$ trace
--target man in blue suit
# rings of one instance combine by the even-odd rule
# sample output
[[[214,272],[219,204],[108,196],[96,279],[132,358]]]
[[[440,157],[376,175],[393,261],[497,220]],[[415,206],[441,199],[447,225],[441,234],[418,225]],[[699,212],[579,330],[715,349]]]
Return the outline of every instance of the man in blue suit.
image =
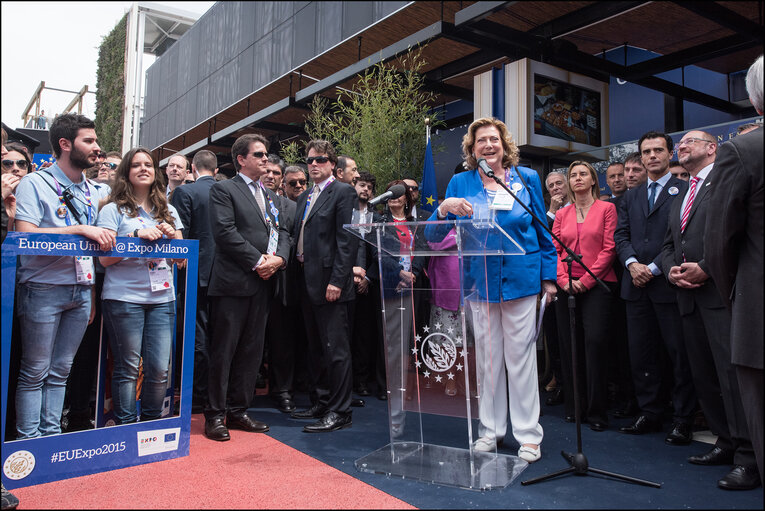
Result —
[[[684,342],[675,289],[662,276],[662,247],[667,228],[668,215],[674,200],[684,196],[689,184],[669,174],[669,164],[673,151],[673,141],[667,134],[649,131],[641,137],[638,144],[642,162],[648,173],[647,182],[626,192],[620,203],[615,238],[618,258],[627,270],[622,276],[621,295],[626,302],[629,334],[629,349],[635,393],[641,413],[631,425],[621,428],[621,432],[629,434],[641,434],[661,430],[661,418],[665,404],[661,398],[662,376],[662,350],[667,350],[672,367],[674,380],[671,385],[671,395],[674,408],[673,425],[665,439],[668,444],[685,445],[692,441],[692,416],[696,403],[696,397]]]

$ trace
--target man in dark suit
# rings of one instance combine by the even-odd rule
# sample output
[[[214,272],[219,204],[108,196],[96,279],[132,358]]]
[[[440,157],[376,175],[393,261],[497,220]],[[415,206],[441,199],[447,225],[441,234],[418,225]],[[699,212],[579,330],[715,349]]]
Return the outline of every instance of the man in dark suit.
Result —
[[[299,318],[289,315],[287,311],[288,301],[293,300],[293,287],[285,268],[275,274],[275,290],[271,303],[266,330],[266,342],[268,354],[269,395],[282,413],[292,413],[296,407],[293,399],[294,387],[295,351],[296,331],[300,327]],[[264,186],[275,193],[280,188],[285,169],[284,161],[277,154],[268,156],[267,173],[260,177]],[[279,196],[279,209],[283,217],[284,225],[291,229],[294,222],[296,203],[285,196]],[[293,238],[290,234],[290,246]]]
[[[273,281],[269,280],[277,270],[284,266],[289,254],[289,233],[277,207],[278,195],[260,185],[259,177],[267,171],[267,140],[259,134],[247,134],[237,138],[232,147],[232,158],[238,173],[234,178],[216,183],[210,190],[209,206],[211,227],[216,246],[208,293],[211,298],[211,315],[213,319],[210,354],[208,402],[205,408],[205,435],[210,439],[222,441],[230,439],[228,428],[256,432],[266,432],[269,426],[249,417],[246,412],[255,390],[255,382],[263,351],[264,337],[270,302],[273,292]]]
[[[732,312],[731,334],[731,359],[735,368],[749,432],[758,465],[761,484],[765,484],[763,460],[763,334],[763,128],[743,134],[720,146],[715,163],[715,184],[710,193],[709,209],[716,214],[708,216],[706,228],[706,259],[710,276],[714,279],[721,297]],[[761,116],[765,108],[763,101],[763,58],[761,55],[750,68],[745,79],[751,103]]]
[[[365,236],[365,241],[359,241],[359,249],[354,269],[354,282],[356,286],[355,310],[353,316],[352,340],[351,344],[354,391],[361,396],[367,396],[371,394],[368,384],[372,379],[374,372],[378,385],[378,396],[386,395],[384,361],[378,361],[383,352],[380,297],[377,252],[371,231],[358,233]],[[354,185],[358,197],[357,206],[353,213],[352,223],[373,223],[381,221],[380,215],[368,203],[375,195],[376,180],[375,176],[365,171],[361,171]],[[377,372],[372,364],[377,359]]]
[[[709,279],[704,254],[704,231],[707,217],[710,191],[716,184],[714,166],[717,144],[713,136],[703,131],[689,131],[677,145],[678,160],[691,177],[689,190],[684,197],[673,202],[668,221],[668,229],[663,248],[663,271],[668,281],[677,287],[678,308],[681,315],[686,349],[699,402],[709,427],[718,437],[715,446],[707,453],[689,457],[689,463],[704,465],[729,465],[735,463],[736,468],[717,483],[723,489],[748,489],[760,486],[755,457],[749,437],[730,351],[730,317],[712,279]]]
[[[621,201],[615,238],[618,258],[626,268],[622,278],[621,295],[627,302],[628,341],[633,380],[640,413],[634,423],[619,430],[624,433],[637,434],[660,430],[665,404],[661,398],[662,371],[661,362],[662,350],[666,348],[672,365],[674,379],[671,392],[674,409],[673,425],[665,439],[666,443],[677,445],[688,445],[692,439],[692,421],[696,400],[677,307],[675,291],[661,275],[662,250],[669,211],[675,198],[684,194],[688,187],[687,183],[672,176],[668,170],[673,148],[672,138],[662,133],[648,132],[640,138],[638,145],[643,165],[647,170],[648,182],[626,192]]]
[[[609,381],[613,383],[615,391],[613,397],[615,409],[612,414],[618,418],[634,417],[638,409],[634,393],[629,356],[629,350],[626,313],[626,302],[619,296],[614,296],[613,322],[613,348],[609,353]],[[606,170],[606,180],[611,192],[611,197],[607,200],[615,206],[618,214],[620,202],[629,187],[625,175],[625,168],[627,162],[614,161],[609,164]],[[631,175],[638,176],[641,172],[633,170],[636,166],[642,169],[642,175],[646,175],[639,152],[629,154],[627,158],[631,167]],[[617,257],[612,264],[617,278],[617,282],[621,282],[625,269]]]
[[[336,180],[332,174],[337,162],[337,156],[331,144],[323,140],[312,140],[307,146],[306,163],[314,186],[298,197],[293,233],[296,241],[295,256],[299,270],[300,288],[310,356],[309,363],[312,408],[293,412],[292,417],[302,419],[320,419],[315,423],[304,427],[305,432],[328,432],[352,426],[351,402],[352,385],[349,308],[355,296],[352,268],[357,255],[358,238],[343,228],[343,224],[350,223],[357,196],[353,186]]]
[[[197,303],[194,358],[194,370],[192,400],[192,413],[201,413],[207,400],[209,356],[208,352],[209,338],[209,310],[208,289],[215,248],[215,244],[210,227],[209,200],[210,189],[216,182],[214,177],[218,170],[216,155],[209,150],[201,150],[193,157],[192,170],[196,178],[196,182],[176,188],[172,196],[171,203],[176,209],[183,226],[184,239],[199,239]]]

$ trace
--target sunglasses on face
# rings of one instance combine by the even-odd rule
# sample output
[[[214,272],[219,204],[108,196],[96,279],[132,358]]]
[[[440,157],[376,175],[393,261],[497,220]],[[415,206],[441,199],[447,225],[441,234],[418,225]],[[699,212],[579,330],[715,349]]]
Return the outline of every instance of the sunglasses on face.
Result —
[[[419,189],[420,188],[416,185],[414,186],[409,186],[408,189],[412,191],[418,191]]]
[[[292,180],[287,183],[289,186],[294,187],[298,186],[298,184],[301,186],[305,186],[307,181],[304,179],[299,179],[297,180]]]
[[[257,159],[261,159],[266,156],[267,156],[267,154],[266,152],[256,151],[257,152],[253,152],[252,155],[253,156]]]
[[[1,164],[3,168],[7,170],[11,170],[15,164],[19,169],[24,170],[28,169],[28,163],[24,158],[19,160],[2,160]]]
[[[327,163],[330,159],[326,156],[319,156],[315,157],[310,157],[306,158],[306,163],[309,165],[313,163],[315,161],[316,163],[323,164]]]
[[[110,162],[102,162],[101,165],[110,169],[110,170],[114,170],[117,168],[118,164]]]

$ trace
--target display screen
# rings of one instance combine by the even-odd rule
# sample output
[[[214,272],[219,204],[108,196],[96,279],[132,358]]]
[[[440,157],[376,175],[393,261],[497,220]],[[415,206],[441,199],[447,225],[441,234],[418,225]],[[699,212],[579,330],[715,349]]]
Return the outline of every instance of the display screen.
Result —
[[[594,146],[601,146],[601,93],[590,90],[535,73],[534,78],[534,133],[537,134]]]

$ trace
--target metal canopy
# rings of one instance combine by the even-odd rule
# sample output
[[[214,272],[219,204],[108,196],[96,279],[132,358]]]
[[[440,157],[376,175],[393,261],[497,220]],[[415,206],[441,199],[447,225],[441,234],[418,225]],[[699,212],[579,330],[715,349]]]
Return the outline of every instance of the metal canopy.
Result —
[[[713,96],[688,86],[671,82],[657,75],[691,65],[726,74],[744,71],[763,50],[763,2],[652,2],[630,1],[598,2],[559,2],[525,1],[521,2],[413,2],[397,13],[359,33],[358,40],[351,38],[311,60],[285,77],[256,91],[241,101],[159,147],[160,159],[183,149],[201,149],[203,144],[233,138],[247,132],[258,131],[277,140],[293,137],[306,114],[305,105],[319,94],[334,98],[338,88],[352,88],[358,74],[382,61],[390,61],[413,45],[427,43],[423,54],[428,64],[425,70],[426,86],[438,95],[437,106],[465,98],[473,92],[473,76],[496,66],[524,58],[545,62],[570,71],[605,81],[614,76],[661,92],[678,100],[691,101],[726,113],[747,114],[754,110],[731,99]],[[605,58],[605,51],[628,46],[648,50],[660,56],[630,65],[619,64]],[[284,83],[289,83],[289,96],[284,98]],[[361,39],[366,50],[361,54]],[[264,103],[265,96],[275,98]]]

